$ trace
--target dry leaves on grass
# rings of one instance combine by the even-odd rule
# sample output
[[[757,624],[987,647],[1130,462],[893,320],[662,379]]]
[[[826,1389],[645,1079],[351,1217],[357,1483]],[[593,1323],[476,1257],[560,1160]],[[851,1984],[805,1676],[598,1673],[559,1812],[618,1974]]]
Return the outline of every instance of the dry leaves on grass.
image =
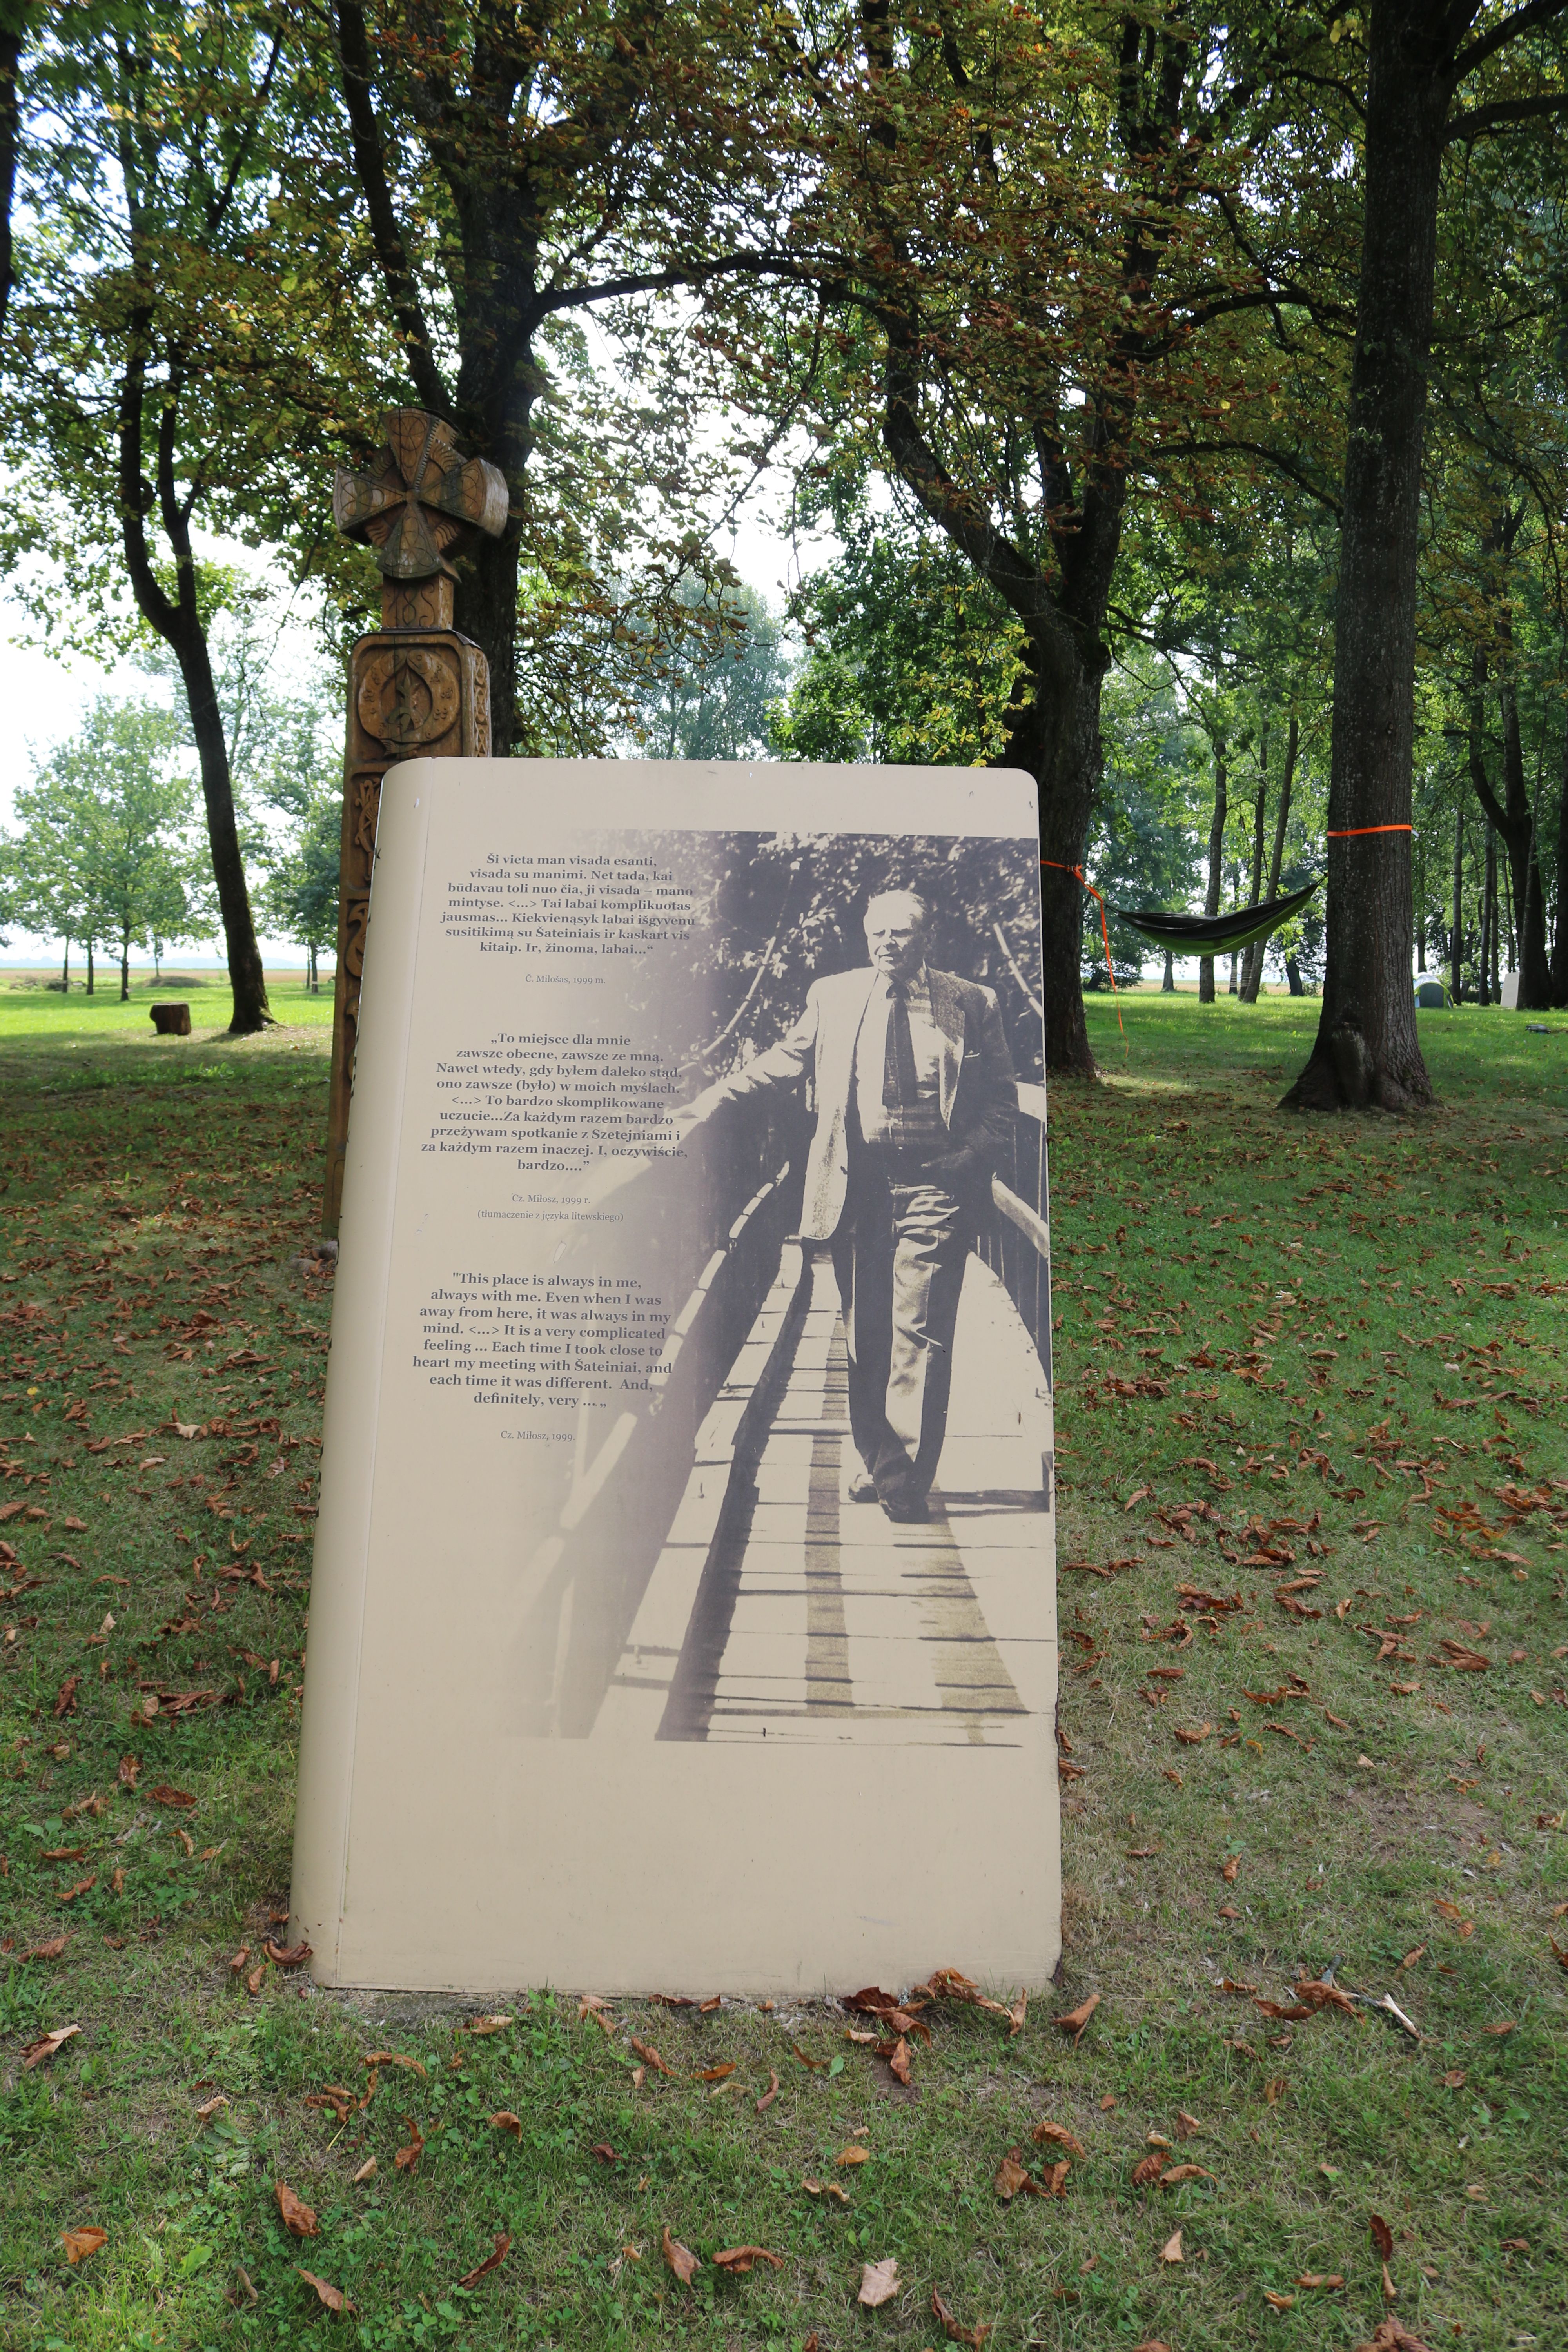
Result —
[[[72,2024],[48,2032],[26,2046],[22,2054],[22,2066],[25,2072],[48,2063],[68,2042],[81,2032],[79,2025]]]
[[[1035,2127],[1031,2137],[1037,2145],[1053,2144],[1064,2147],[1070,2155],[1087,2161],[1087,2150],[1068,2128],[1053,2121],[1044,2120]]]
[[[511,2242],[510,2234],[496,2234],[492,2253],[472,2270],[458,2280],[458,2284],[465,2288],[470,2288],[485,2276],[498,2268],[506,2259]]]
[[[205,2123],[230,2103],[226,2095],[218,2093],[195,2110],[196,2119]]]
[[[393,2064],[415,2073],[422,2080],[426,2079],[426,2070],[423,2063],[413,2058],[381,2049],[365,2054],[363,2063],[368,2067],[376,2068],[383,2064]]]
[[[374,2177],[377,2170],[377,2159],[374,2155],[369,2157],[365,2160],[352,2177],[353,2183],[356,2185],[363,2184]]]
[[[503,2110],[492,2114],[489,2119],[492,2127],[504,2131],[511,2131],[520,2142],[522,2136],[521,2119],[514,2112]]]
[[[100,2251],[108,2241],[108,2231],[96,2225],[89,2225],[62,2232],[61,2242],[65,2248],[68,2263],[73,2266]]]
[[[1163,2263],[1170,2264],[1184,2263],[1182,2231],[1178,2229],[1168,2240],[1161,2251],[1160,2259]]]
[[[1408,2330],[1396,2316],[1390,2315],[1379,2323],[1369,2341],[1356,2347],[1356,2352],[1431,2352],[1426,2342]]]
[[[845,2189],[836,2183],[824,2183],[809,2178],[803,2178],[802,2188],[808,2194],[815,2198],[824,2198],[830,2201],[847,2206],[850,2200]]]
[[[763,2261],[777,2268],[783,2268],[783,2258],[764,2248],[753,2245],[746,2245],[718,2251],[711,2258],[714,2266],[730,2275],[746,2275],[757,2261]]]
[[[1394,2239],[1390,2225],[1381,2214],[1373,2212],[1369,2215],[1369,2230],[1373,2245],[1380,2258],[1385,2262],[1391,2259],[1394,2252]]]
[[[290,2234],[300,2238],[312,2237],[320,2233],[320,2226],[315,2212],[282,2180],[275,2183],[275,2196],[282,2223]]]
[[[838,2167],[858,2166],[870,2161],[870,2151],[863,2146],[852,2144],[844,2148],[834,2160]]]
[[[779,2089],[779,2079],[776,2070],[770,2069],[769,2089],[755,2102],[755,2113],[760,2116],[767,2111],[776,2100]]]
[[[297,2265],[298,2275],[309,2285],[314,2289],[321,2304],[336,2315],[356,2308],[344,2292],[322,2278]]]
[[[64,1933],[28,1948],[17,1955],[18,1964],[33,1961],[52,1961],[62,1955],[69,1939],[68,1934]]]
[[[896,2257],[889,2257],[878,2263],[864,2263],[857,2299],[860,2305],[870,2308],[879,2307],[892,2299],[900,2291],[900,2285]]]
[[[963,2328],[938,2290],[933,2290],[931,2301],[932,2314],[943,2329],[950,2341],[972,2348],[972,2352],[979,2352],[987,2336],[994,2332],[989,2325],[977,2325],[971,2328]]]
[[[505,2030],[515,2021],[512,2013],[497,2013],[477,2016],[467,2021],[463,2030],[473,2035],[485,2036]]]
[[[1307,2273],[1300,2274],[1296,2282],[1299,2287],[1309,2290],[1331,2290],[1342,2288],[1345,2284],[1343,2274],[1335,2273],[1331,2274]]]
[[[410,2136],[408,2144],[395,2152],[394,2159],[395,2166],[398,2170],[412,2173],[424,2151],[425,2138],[416,2119],[406,2116],[404,2120]]]
[[[1052,2022],[1058,2029],[1073,2036],[1076,2045],[1100,2002],[1101,1995],[1093,1992],[1073,2011],[1054,2017]]]
[[[661,2251],[667,2266],[681,2284],[689,2284],[700,2264],[700,2258],[682,2243],[673,2238],[668,2224],[662,2228]]]
[[[659,2074],[672,2079],[672,2070],[667,2065],[655,2047],[631,2036],[630,2046],[639,2058]]]

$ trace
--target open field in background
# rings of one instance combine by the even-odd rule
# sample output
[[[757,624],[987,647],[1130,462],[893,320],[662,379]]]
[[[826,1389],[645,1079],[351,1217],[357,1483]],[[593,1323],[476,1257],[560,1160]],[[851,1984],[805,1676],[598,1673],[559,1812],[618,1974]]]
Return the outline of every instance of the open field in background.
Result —
[[[904,2088],[829,2004],[781,2012],[618,2003],[599,2022],[569,1993],[499,1986],[482,2006],[510,2022],[476,2033],[477,2002],[315,1995],[266,1952],[283,1907],[330,1286],[298,1260],[315,1227],[330,996],[258,1041],[151,1040],[144,1011],[0,989],[4,1523],[0,1583],[0,2343],[37,2352],[329,2342],[378,2346],[942,2346],[933,2294],[993,2351],[1166,2344],[1179,2352],[1361,2346],[1387,2309],[1425,2346],[1548,2347],[1568,2340],[1563,2165],[1568,1937],[1568,1021],[1471,1010],[1422,1019],[1443,1108],[1421,1122],[1284,1119],[1272,1107],[1305,1053],[1318,1005],[1123,999],[1127,1062],[1109,1001],[1089,1007],[1109,1084],[1052,1095],[1064,1648],[1066,1974],[1022,2025],[947,2000],[926,2011]],[[1336,1986],[1395,2000],[1417,2028],[1292,1997],[1331,1968]],[[928,1824],[900,1813],[896,1788],[864,1831],[920,1864]],[[1065,2159],[1059,2196],[999,2195],[998,2166],[1016,2148],[1037,2183]],[[862,2264],[896,2259],[900,2288],[879,2310],[856,2308]],[[314,2209],[317,2235],[287,2234],[277,2183]],[[688,2287],[660,2257],[663,2230],[702,2259]],[[749,2243],[781,2258],[725,2276],[710,2256]],[[669,1823],[669,1900],[680,1901],[681,1850],[701,1822]],[[1093,1993],[1100,2002],[1077,2042],[1051,2023]],[[108,2241],[73,2267],[60,2234],[90,2227]],[[26,2063],[43,2035],[76,2025],[54,2056]],[[334,2317],[305,2271],[353,2300]]]

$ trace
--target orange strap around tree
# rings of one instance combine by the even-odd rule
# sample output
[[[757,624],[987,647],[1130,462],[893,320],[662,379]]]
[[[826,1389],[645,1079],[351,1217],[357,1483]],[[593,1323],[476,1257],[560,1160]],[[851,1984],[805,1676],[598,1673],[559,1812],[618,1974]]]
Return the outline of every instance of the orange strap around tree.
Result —
[[[1059,862],[1042,858],[1040,866],[1071,873],[1099,903],[1107,970],[1114,1003],[1118,995],[1110,945],[1103,895],[1087,882],[1081,865],[1067,866]],[[1116,1006],[1120,1032],[1126,1045],[1124,1026],[1118,1001]]]
[[[1391,824],[1341,830],[1331,830],[1327,833],[1327,839],[1360,837],[1364,835],[1394,833],[1411,833],[1414,827],[1409,824]]]

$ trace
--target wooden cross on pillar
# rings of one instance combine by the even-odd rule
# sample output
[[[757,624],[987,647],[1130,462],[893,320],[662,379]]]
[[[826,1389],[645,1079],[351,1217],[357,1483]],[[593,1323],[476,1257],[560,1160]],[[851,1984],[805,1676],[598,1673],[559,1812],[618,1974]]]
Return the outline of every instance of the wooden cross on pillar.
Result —
[[[488,665],[479,648],[452,628],[455,572],[449,559],[481,534],[498,538],[508,525],[509,498],[505,478],[492,463],[465,457],[447,423],[421,410],[398,409],[385,417],[384,444],[358,471],[339,467],[333,485],[333,518],[343,534],[368,546],[383,576],[382,629],[358,641],[351,657],[341,859],[340,908],[323,1234],[337,1237],[381,781],[389,766],[412,756],[489,757],[490,746]]]

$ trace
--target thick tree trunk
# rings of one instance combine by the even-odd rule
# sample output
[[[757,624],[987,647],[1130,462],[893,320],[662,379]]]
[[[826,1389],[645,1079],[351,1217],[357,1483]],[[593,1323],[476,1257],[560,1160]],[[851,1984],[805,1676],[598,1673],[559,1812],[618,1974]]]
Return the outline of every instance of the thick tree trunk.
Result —
[[[1364,148],[1363,227],[1344,485],[1336,615],[1328,855],[1327,961],[1319,1032],[1308,1064],[1284,1099],[1286,1107],[1324,1110],[1345,1107],[1408,1111],[1433,1099],[1417,1035],[1411,976],[1412,895],[1411,834],[1416,583],[1426,378],[1433,312],[1437,202],[1450,89],[1439,48],[1448,19],[1426,0],[1371,0]]]
[[[1304,994],[1304,987],[1299,964],[1294,955],[1285,958],[1285,967],[1289,992],[1292,997],[1299,997]]]
[[[1289,721],[1277,815],[1266,887],[1263,892],[1264,902],[1271,902],[1279,893],[1288,824],[1292,801],[1294,775],[1300,750],[1300,730],[1298,716],[1292,713]],[[1266,941],[1259,941],[1247,950],[1248,961],[1243,979],[1243,992],[1248,1002],[1256,1002],[1260,985]]]
[[[1494,830],[1488,826],[1480,897],[1478,1002],[1484,1008],[1491,1003],[1490,975],[1492,943],[1491,921],[1496,877],[1496,837]]]
[[[62,981],[61,984],[62,993],[69,995],[69,940],[68,936],[63,940]]]
[[[486,541],[469,556],[458,560],[453,625],[478,644],[487,657],[489,677],[491,756],[500,758],[546,751],[527,714],[520,714],[517,705],[517,608],[520,562],[518,542],[510,535],[500,541]]]
[[[198,759],[211,862],[217,889],[233,1000],[229,1034],[254,1034],[271,1022],[237,830],[226,741],[205,634],[194,618],[189,627],[181,629],[172,644],[184,682]]]
[[[1452,922],[1450,934],[1451,996],[1456,1005],[1463,1001],[1462,970],[1464,940],[1463,919],[1463,862],[1464,831],[1462,809],[1457,815],[1452,884]]]
[[[1075,869],[1081,869],[1101,763],[1100,713],[1102,668],[1065,650],[1061,633],[1054,633],[1047,646],[1037,642],[1029,648],[1024,698],[1014,703],[1007,711],[1005,764],[1022,766],[1037,779],[1039,799],[1046,1066],[1048,1072],[1096,1076],[1084,1013],[1081,972],[1085,923],[1091,904]]]
[[[1205,907],[1205,915],[1211,919],[1218,913],[1222,882],[1224,840],[1228,814],[1227,800],[1227,770],[1224,746],[1215,751],[1215,790],[1208,847],[1208,866]],[[1200,1003],[1214,1003],[1215,995],[1214,958],[1200,958],[1198,995]]]
[[[128,1003],[130,998],[129,966],[129,933],[122,933],[120,964],[120,1003]]]
[[[87,963],[87,971],[86,992],[89,997],[95,993],[95,943],[90,938],[86,943]]]
[[[1168,949],[1163,951],[1163,968],[1161,987],[1161,992],[1175,992],[1175,986],[1173,975],[1173,952]]]
[[[1552,1003],[1552,970],[1547,946],[1544,903],[1533,814],[1525,776],[1516,695],[1512,680],[1505,678],[1499,688],[1502,734],[1503,793],[1500,799],[1493,788],[1485,761],[1480,685],[1485,672],[1478,656],[1470,710],[1468,760],[1472,785],[1489,823],[1489,871],[1495,871],[1494,835],[1500,834],[1507,852],[1512,897],[1519,921],[1519,1009],[1543,1010]]]

